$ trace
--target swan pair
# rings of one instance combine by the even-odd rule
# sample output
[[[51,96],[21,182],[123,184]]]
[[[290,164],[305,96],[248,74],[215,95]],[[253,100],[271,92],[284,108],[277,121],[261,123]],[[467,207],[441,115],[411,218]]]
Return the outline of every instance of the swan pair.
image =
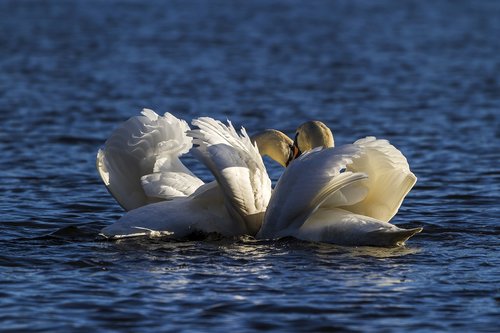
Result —
[[[227,236],[237,236],[246,234],[265,239],[291,236],[303,240],[333,243],[343,245],[398,246],[423,229],[401,229],[389,223],[416,180],[401,152],[384,140],[368,137],[347,145],[335,147],[332,133],[323,123],[315,121],[303,124],[297,130],[294,141],[280,131],[267,130],[250,137],[242,127],[239,134],[228,120],[227,125],[206,116],[192,121],[196,129],[191,129],[185,121],[178,119],[169,113],[161,116],[145,108],[140,116],[132,117],[113,132],[102,150],[98,152],[96,165],[99,173],[108,190],[128,213],[116,222],[101,231],[109,239],[145,235],[157,235],[183,238],[194,232],[217,233]],[[181,162],[180,157],[189,151],[210,170],[216,180],[205,184]],[[273,190],[261,156],[267,155],[286,168]]]

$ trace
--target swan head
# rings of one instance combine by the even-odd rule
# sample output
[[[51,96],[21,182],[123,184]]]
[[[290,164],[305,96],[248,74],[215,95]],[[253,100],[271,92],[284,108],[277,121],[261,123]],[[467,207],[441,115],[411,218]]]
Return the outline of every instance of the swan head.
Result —
[[[287,167],[293,158],[293,142],[288,136],[281,132],[277,130],[272,129],[268,129],[263,131],[252,136],[251,139],[252,142],[257,144],[261,156],[268,156],[272,159],[277,162],[284,167]]]
[[[319,147],[329,148],[334,146],[334,140],[333,135],[330,129],[323,123],[319,121],[308,121],[299,126],[296,131],[295,138],[293,145],[293,159],[298,158],[302,153],[313,149]]]

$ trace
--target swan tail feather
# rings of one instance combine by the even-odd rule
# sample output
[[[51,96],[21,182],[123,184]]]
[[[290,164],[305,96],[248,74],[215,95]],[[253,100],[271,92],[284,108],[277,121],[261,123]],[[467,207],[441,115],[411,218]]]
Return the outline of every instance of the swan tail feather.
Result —
[[[304,240],[316,241],[353,246],[375,246],[390,247],[403,245],[406,240],[422,230],[422,228],[407,229],[403,229],[387,222],[382,221],[366,216],[356,214],[340,208],[330,208],[320,207],[304,224],[291,235]]]
[[[418,227],[419,228],[406,229],[398,228],[387,230],[380,230],[374,231],[370,233],[369,238],[373,243],[372,245],[391,247],[398,246],[403,246],[407,240],[416,234],[421,232],[424,228]]]

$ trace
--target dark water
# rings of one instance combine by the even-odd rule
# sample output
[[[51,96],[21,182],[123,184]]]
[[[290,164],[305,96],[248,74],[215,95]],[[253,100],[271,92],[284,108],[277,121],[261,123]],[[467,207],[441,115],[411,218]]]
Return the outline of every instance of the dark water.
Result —
[[[500,293],[499,210],[500,188],[500,1],[147,1],[1,1],[0,11],[0,331],[88,332],[92,328],[111,331],[299,331],[498,331]],[[274,242],[216,238],[178,242],[142,239],[107,243],[95,239],[99,230],[124,214],[101,184],[94,167],[95,153],[115,127],[144,107],[171,112],[184,119],[204,115],[231,120],[252,132],[271,127],[291,133],[303,120],[320,119],[332,127],[339,145],[369,135],[387,138],[403,151],[419,180],[393,222],[404,227],[424,226],[424,232],[413,238],[404,249],[348,248],[286,239]],[[279,167],[269,170],[275,180],[279,175]],[[208,171],[194,167],[205,178]]]

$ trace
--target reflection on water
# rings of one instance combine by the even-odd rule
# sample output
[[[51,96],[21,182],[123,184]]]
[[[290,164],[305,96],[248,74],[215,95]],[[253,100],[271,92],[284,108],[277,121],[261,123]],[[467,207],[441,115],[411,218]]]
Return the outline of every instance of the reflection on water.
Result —
[[[499,315],[499,193],[500,63],[500,2],[496,1],[320,1],[196,1],[27,1],[5,0],[0,2],[0,170],[0,247],[0,321],[4,331],[86,332],[96,328],[112,331],[300,331],[495,331]],[[402,248],[384,249],[368,247],[351,248],[293,240],[259,241],[249,238],[225,239],[213,236],[176,242],[159,239],[126,239],[112,243],[97,239],[98,231],[124,214],[101,184],[94,167],[96,152],[114,128],[144,107],[170,112],[187,120],[204,115],[231,120],[236,127],[244,125],[250,134],[269,127],[291,134],[305,120],[320,119],[332,128],[338,145],[369,135],[388,139],[403,151],[419,180],[393,221],[401,227],[425,227]],[[204,180],[211,174],[189,157],[185,163]],[[279,178],[281,167],[267,163],[272,180]]]
[[[421,249],[414,247],[404,247],[390,248],[368,247],[358,247],[354,248],[350,248],[349,254],[355,256],[366,256],[379,258],[383,258],[398,257],[419,253]]]

